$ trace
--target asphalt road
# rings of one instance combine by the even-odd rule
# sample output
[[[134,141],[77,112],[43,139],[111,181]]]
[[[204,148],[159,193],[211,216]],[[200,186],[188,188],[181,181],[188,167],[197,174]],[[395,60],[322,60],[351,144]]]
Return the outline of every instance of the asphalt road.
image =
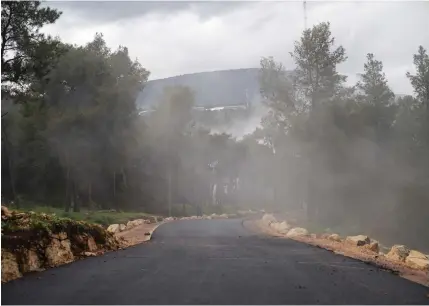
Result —
[[[93,257],[54,269],[28,275],[23,278],[2,285],[1,304],[429,304],[429,289],[363,263],[334,254],[328,251],[289,240],[261,236],[246,230],[240,220],[188,220],[169,223],[158,228],[150,242],[120,251],[108,253],[100,257]]]

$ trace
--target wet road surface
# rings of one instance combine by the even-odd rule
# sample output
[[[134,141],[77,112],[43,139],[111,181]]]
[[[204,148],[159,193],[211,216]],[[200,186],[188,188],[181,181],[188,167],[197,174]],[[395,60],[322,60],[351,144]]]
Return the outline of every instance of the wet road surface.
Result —
[[[23,278],[2,285],[2,304],[429,304],[429,289],[364,263],[338,255],[325,250],[289,240],[264,236],[245,229],[241,220],[188,220],[171,222],[160,226],[155,232],[150,242],[100,256],[89,258],[42,272],[27,275]]]

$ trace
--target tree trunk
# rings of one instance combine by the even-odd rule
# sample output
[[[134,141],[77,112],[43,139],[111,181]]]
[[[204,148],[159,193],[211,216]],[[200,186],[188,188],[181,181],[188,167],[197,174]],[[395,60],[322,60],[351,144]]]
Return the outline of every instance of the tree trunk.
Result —
[[[113,173],[113,195],[114,209],[117,211],[119,211],[118,202],[116,196],[116,169]]]
[[[68,155],[69,154],[65,153],[66,161],[66,183],[65,202],[65,206],[64,208],[65,212],[69,212],[70,208],[71,200],[70,193],[71,195],[70,176],[70,169]]]
[[[76,184],[73,180],[73,198],[74,202],[73,211],[76,212],[80,212],[80,199],[78,191],[76,187]]]
[[[121,167],[122,180],[125,188],[127,188],[127,180],[126,175],[124,169],[124,167]]]
[[[168,206],[168,213],[171,218],[171,214],[172,196],[172,180],[171,169],[168,169],[167,176],[167,184]]]
[[[13,158],[11,154],[10,145],[7,134],[6,128],[2,120],[2,130],[4,138],[4,141],[5,151],[8,161],[8,166],[10,182],[13,200],[15,204],[18,209],[20,208],[19,198],[17,196],[16,192],[14,175],[13,170]]]
[[[92,202],[93,204],[92,197],[92,185],[90,181],[88,184],[88,206],[89,210],[92,210],[93,209]]]

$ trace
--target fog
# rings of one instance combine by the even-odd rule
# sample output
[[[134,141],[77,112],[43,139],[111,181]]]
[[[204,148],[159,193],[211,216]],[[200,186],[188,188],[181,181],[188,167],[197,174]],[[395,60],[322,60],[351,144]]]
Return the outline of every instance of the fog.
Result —
[[[367,234],[385,244],[403,244],[429,252],[429,64],[427,32],[401,33],[394,31],[395,39],[400,36],[407,42],[406,64],[401,58],[400,69],[383,67],[384,62],[389,63],[389,54],[380,51],[378,44],[363,44],[367,49],[356,52],[357,43],[379,39],[368,33],[351,43],[339,28],[340,20],[333,17],[334,23],[314,18],[305,31],[295,23],[287,43],[278,43],[287,28],[275,11],[283,6],[269,6],[272,17],[259,18],[263,31],[257,31],[249,18],[249,13],[256,14],[262,6],[254,4],[241,11],[239,5],[222,18],[209,18],[196,38],[189,33],[167,29],[172,24],[181,27],[180,18],[185,14],[187,25],[199,24],[199,19],[190,13],[177,13],[165,26],[159,26],[159,14],[167,14],[164,9],[148,15],[155,29],[170,30],[160,41],[168,41],[162,48],[146,36],[156,37],[158,33],[143,27],[144,40],[111,46],[108,40],[115,33],[122,33],[120,22],[102,28],[109,33],[99,33],[90,41],[84,43],[41,35],[27,46],[21,47],[29,36],[27,32],[20,41],[11,36],[2,58],[2,100],[14,101],[14,108],[2,103],[4,112],[11,112],[2,121],[6,132],[2,139],[2,197],[9,201],[51,206],[74,212],[113,209],[117,211],[134,211],[173,216],[219,213],[233,213],[239,210],[260,209],[282,215],[313,232],[331,231],[340,234]],[[146,43],[152,51],[168,49],[170,56],[159,56],[155,67],[164,66],[157,71],[146,69],[147,58],[139,59],[130,47],[142,48]],[[172,66],[181,67],[186,64],[184,71],[212,71],[148,81],[152,76]],[[210,42],[210,55],[200,41],[195,49],[189,46],[176,53],[174,49],[189,38]],[[239,16],[248,21],[230,37],[225,30],[231,20],[236,24]],[[392,87],[386,70],[394,71],[394,83],[407,82],[395,88],[408,88],[410,95],[404,95]],[[423,25],[422,11],[428,7],[419,6],[416,25]],[[206,65],[210,58],[224,71],[214,71]],[[39,22],[54,27],[59,16]],[[35,36],[41,28],[38,24],[29,30]],[[413,10],[407,10],[406,20],[413,20]],[[403,55],[399,44],[390,48]],[[126,9],[119,19],[131,13]],[[252,31],[264,37],[253,38]],[[141,111],[149,104],[151,112]],[[288,13],[291,18],[296,14],[295,10]]]

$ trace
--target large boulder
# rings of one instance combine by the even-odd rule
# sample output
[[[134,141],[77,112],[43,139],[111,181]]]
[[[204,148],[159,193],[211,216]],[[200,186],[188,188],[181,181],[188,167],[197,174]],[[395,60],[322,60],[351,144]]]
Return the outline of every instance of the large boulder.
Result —
[[[363,246],[369,244],[371,240],[370,239],[368,236],[364,235],[359,235],[355,236],[349,236],[346,238],[346,242],[353,245],[358,246]]]
[[[119,224],[111,224],[107,229],[108,232],[114,234],[120,231],[120,227]]]
[[[1,216],[2,220],[5,220],[12,216],[11,212],[10,212],[6,206],[1,206]]]
[[[121,232],[126,230],[126,225],[124,224],[119,224],[119,231]]]
[[[290,230],[290,225],[285,221],[281,222],[272,222],[270,225],[274,230],[280,233],[284,234],[288,233],[289,228]]]
[[[367,246],[368,249],[373,252],[378,254],[380,252],[379,243],[379,242],[375,240],[371,240],[369,244]]]
[[[141,224],[143,224],[144,221],[139,219],[136,220],[128,221],[126,225],[126,230],[131,229]]]
[[[386,257],[393,260],[400,261],[404,262],[408,255],[409,255],[410,251],[408,248],[403,245],[393,245],[391,249],[386,255]]]
[[[71,250],[71,245],[69,239],[61,240],[53,238],[45,250],[45,254],[47,265],[53,267],[68,263],[74,261],[74,256]]]
[[[3,282],[7,282],[11,280],[16,279],[22,276],[15,255],[3,249],[1,251],[1,281]]]
[[[429,257],[424,254],[420,252],[413,250],[411,250],[405,260],[406,264],[413,268],[427,270],[429,270]]]
[[[271,223],[276,222],[277,222],[276,218],[271,214],[264,214],[263,218],[262,216],[262,221],[265,225],[269,226]]]
[[[175,219],[172,217],[168,217],[163,220],[166,222],[172,221]]]
[[[327,239],[332,240],[330,241],[341,242],[342,240],[340,236],[340,235],[333,233],[335,234],[332,234],[328,236],[327,235]]]
[[[87,245],[88,251],[93,252],[97,251],[98,249],[98,247],[96,243],[94,238],[91,236],[89,236],[87,240]]]
[[[25,251],[22,257],[22,264],[21,268],[23,273],[38,271],[43,270],[42,267],[42,263],[36,251],[31,249]]]
[[[330,239],[328,238],[332,235],[328,233],[324,233],[320,235],[320,238],[323,239]]]
[[[288,237],[296,237],[305,236],[309,235],[309,231],[304,228],[297,227],[289,230],[286,235]]]
[[[88,251],[92,252],[98,250],[98,247],[95,241],[94,237],[91,236],[87,234],[83,234],[81,235],[77,235],[71,236],[71,245],[73,254],[78,254],[82,252],[83,251]]]
[[[127,228],[129,224],[132,224],[132,227],[136,227],[140,225],[145,224],[145,220],[143,219],[138,219],[130,221],[127,224]],[[150,223],[150,220],[149,221]]]

